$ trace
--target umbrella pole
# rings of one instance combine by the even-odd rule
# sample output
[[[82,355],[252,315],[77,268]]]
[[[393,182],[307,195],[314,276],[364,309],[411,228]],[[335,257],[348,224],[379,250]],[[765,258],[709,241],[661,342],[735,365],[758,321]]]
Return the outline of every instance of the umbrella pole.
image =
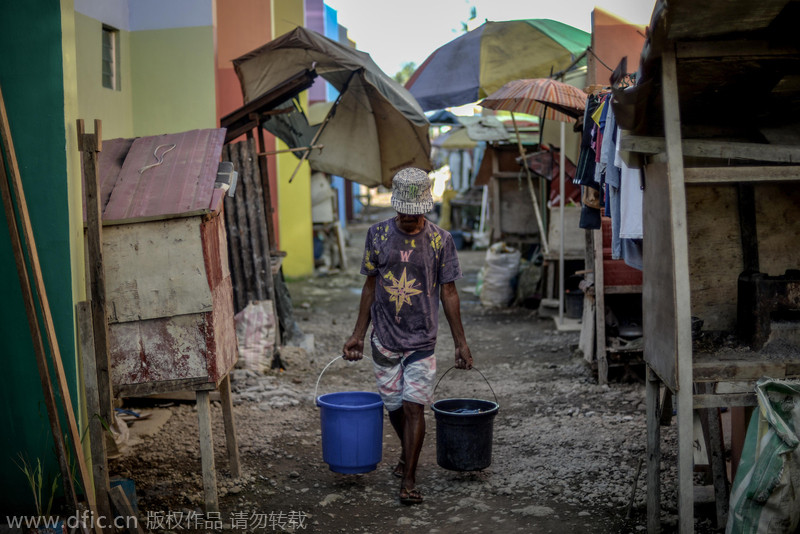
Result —
[[[513,112],[511,112],[511,116],[517,139],[518,148],[523,162],[527,177],[527,184],[532,201],[539,231],[541,244],[544,254],[548,254],[549,250],[543,224],[538,201],[533,187],[531,173],[525,158],[525,153],[521,141],[519,130]]]
[[[479,225],[479,234],[483,234],[485,228],[485,224],[486,214],[488,207],[488,186],[484,185],[482,193],[481,210],[480,220]]]
[[[565,200],[564,196],[565,182],[565,124],[562,120],[560,127],[559,174],[560,201],[559,214],[560,223],[559,262],[559,323],[563,325],[564,305],[565,266],[564,255],[564,238],[565,232],[564,223],[564,210]]]
[[[291,183],[303,162],[309,157],[311,150],[327,124],[332,117],[342,98],[342,96],[347,90],[354,75],[362,69],[359,69],[352,71],[344,86],[331,107],[322,123],[315,133],[314,137],[309,144],[308,150],[304,152],[294,171],[290,177],[288,182]]]
[[[324,128],[330,119],[338,101],[330,108],[330,109],[323,122],[315,133],[315,134],[309,145],[308,149],[304,151],[302,156],[295,169],[289,179],[290,184],[298,171],[303,162],[309,157],[312,148],[314,147],[317,140],[321,134]]]

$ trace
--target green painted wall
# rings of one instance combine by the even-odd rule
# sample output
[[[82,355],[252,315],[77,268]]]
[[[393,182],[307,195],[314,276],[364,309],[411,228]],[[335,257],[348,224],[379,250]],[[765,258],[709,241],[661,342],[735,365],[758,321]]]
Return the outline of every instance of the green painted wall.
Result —
[[[209,26],[131,32],[130,38],[134,126],[135,137],[180,132],[194,129],[219,127],[216,118],[216,107],[213,27]]]
[[[102,70],[101,57],[102,22],[75,12],[75,35],[78,78],[78,98],[79,116],[88,124],[93,123],[94,119],[100,119],[102,123],[102,134],[104,139],[127,138],[134,137],[133,107],[131,85],[131,55],[130,32],[120,30],[120,90],[109,89],[102,85],[101,74]]]
[[[71,266],[70,243],[69,188],[65,115],[64,68],[62,50],[62,5],[51,0],[30,0],[23,2],[0,2],[0,86],[6,106],[53,319],[66,372],[74,399],[76,384],[75,345],[72,289],[74,282]],[[6,221],[4,216],[0,222],[0,277],[3,281],[0,311],[0,360],[2,364],[4,383],[0,390],[0,513],[30,512],[32,500],[25,480],[13,461],[21,452],[33,461],[38,457],[44,459],[47,473],[52,475],[58,472],[29,331]]]

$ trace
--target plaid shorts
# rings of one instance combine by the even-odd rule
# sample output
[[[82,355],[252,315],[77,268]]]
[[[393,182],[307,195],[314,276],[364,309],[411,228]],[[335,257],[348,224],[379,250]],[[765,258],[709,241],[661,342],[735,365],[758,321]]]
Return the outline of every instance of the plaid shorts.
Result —
[[[388,411],[393,411],[401,408],[403,400],[425,405],[431,404],[433,400],[434,384],[436,373],[436,362],[434,350],[418,351],[394,352],[382,346],[373,330],[371,337],[373,364],[378,390]]]

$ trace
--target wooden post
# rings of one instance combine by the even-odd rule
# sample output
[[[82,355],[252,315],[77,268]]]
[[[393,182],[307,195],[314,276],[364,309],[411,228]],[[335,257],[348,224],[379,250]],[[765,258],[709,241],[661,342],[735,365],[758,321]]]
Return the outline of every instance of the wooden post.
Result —
[[[228,373],[221,382],[219,387],[223,416],[226,439],[226,447],[228,452],[231,474],[233,478],[237,478],[241,477],[241,468],[235,424],[231,391],[230,376]]]
[[[726,465],[723,434],[719,408],[704,408],[698,410],[700,417],[707,448],[715,493],[716,528],[725,528],[729,509],[729,488]],[[698,384],[699,393],[710,395],[714,393],[714,385],[709,383]]]
[[[603,243],[603,233],[602,229],[592,231],[594,242],[594,274],[595,292],[596,354],[598,370],[598,383],[602,385],[606,384],[608,379],[608,366],[606,344],[605,299]]]
[[[125,525],[124,530],[129,534],[144,534],[144,530],[139,523],[139,520],[134,511],[130,502],[121,486],[116,486],[110,490],[110,497],[119,515],[124,518]],[[130,523],[131,518],[135,518],[133,524]]]
[[[0,139],[2,143],[0,162],[0,186],[10,234],[24,299],[47,410],[63,480],[67,502],[77,510],[78,503],[70,468],[67,462],[65,439],[60,426],[55,393],[52,387],[33,291],[28,274],[22,242],[23,236],[41,314],[68,428],[74,460],[77,466],[79,479],[86,490],[86,495],[90,510],[96,514],[94,495],[89,489],[91,482],[83,455],[80,437],[74,414],[71,400],[45,288],[32,228],[12,139],[2,92],[0,90]],[[22,234],[17,225],[9,181],[9,177],[13,187]],[[5,175],[7,162],[10,176]]]
[[[219,512],[219,506],[217,492],[217,485],[213,446],[213,436],[211,424],[209,392],[206,390],[197,390],[196,395],[199,429],[199,439],[201,456],[202,472],[206,513],[213,512]]]
[[[662,57],[662,70],[664,123],[668,172],[669,199],[672,246],[672,257],[674,261],[673,300],[675,307],[676,345],[677,354],[678,466],[679,532],[683,534],[693,532],[694,525],[693,494],[693,457],[692,453],[693,431],[693,386],[692,373],[691,305],[688,258],[688,241],[680,111],[679,102],[676,55],[674,48],[666,47]]]
[[[659,394],[660,380],[646,363],[646,417],[647,439],[647,532],[651,534],[659,534],[661,525],[660,520],[661,495],[660,486],[660,464],[661,460],[660,437]]]
[[[101,121],[94,120],[95,134],[85,134],[83,119],[77,119],[77,127],[78,147],[82,154],[84,178],[86,193],[88,268],[90,279],[90,288],[93,330],[95,348],[100,415],[109,425],[114,421],[114,413],[112,403],[113,396],[108,341],[108,329],[105,292],[105,281],[102,244],[102,208],[100,200],[99,169],[98,153],[102,150],[101,129]]]
[[[100,405],[99,401],[91,305],[88,301],[83,301],[76,304],[79,344],[83,366],[83,376],[87,406],[89,431],[94,487],[97,499],[97,507],[98,513],[101,517],[112,518],[108,492],[110,488],[104,430],[100,418]]]

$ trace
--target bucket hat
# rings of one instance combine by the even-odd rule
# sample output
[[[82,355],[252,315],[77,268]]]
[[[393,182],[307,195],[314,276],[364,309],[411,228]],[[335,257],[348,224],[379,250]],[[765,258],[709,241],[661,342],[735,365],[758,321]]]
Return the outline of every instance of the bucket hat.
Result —
[[[391,205],[397,212],[406,215],[419,215],[427,213],[433,209],[433,201],[431,193],[431,181],[426,172],[418,168],[411,167],[400,170],[392,179],[392,190]]]

